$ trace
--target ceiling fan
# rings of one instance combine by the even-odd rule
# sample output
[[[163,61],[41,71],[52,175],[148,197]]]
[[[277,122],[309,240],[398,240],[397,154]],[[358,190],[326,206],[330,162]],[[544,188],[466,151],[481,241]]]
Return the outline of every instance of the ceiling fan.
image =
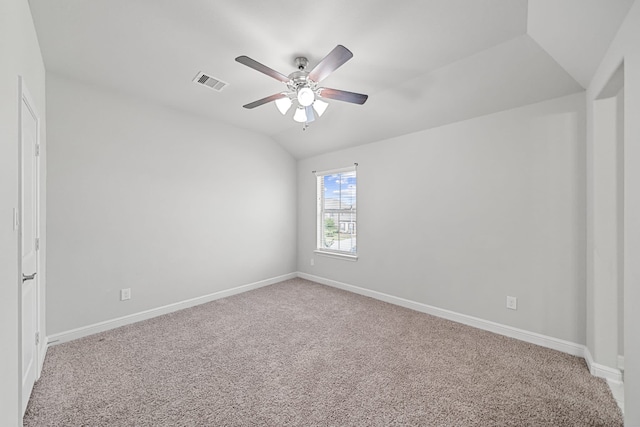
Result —
[[[236,61],[275,79],[285,84],[288,90],[258,100],[242,106],[248,110],[273,101],[283,116],[295,102],[297,104],[293,119],[298,122],[303,123],[305,128],[315,120],[315,113],[321,116],[329,105],[321,98],[330,99],[362,105],[366,102],[368,95],[323,87],[319,87],[319,83],[329,76],[335,70],[353,57],[353,53],[342,45],[338,45],[311,70],[307,72],[308,60],[304,57],[297,57],[294,62],[298,70],[286,76],[246,56],[237,56]]]

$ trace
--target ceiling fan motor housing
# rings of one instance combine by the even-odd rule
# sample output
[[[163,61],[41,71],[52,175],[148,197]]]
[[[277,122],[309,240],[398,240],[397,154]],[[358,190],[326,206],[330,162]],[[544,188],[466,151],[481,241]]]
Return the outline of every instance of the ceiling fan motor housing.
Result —
[[[287,85],[290,91],[289,97],[296,97],[301,89],[305,88],[309,88],[313,93],[317,93],[317,84],[308,78],[309,72],[302,70],[293,72],[289,75],[290,81]],[[300,59],[307,59],[303,58],[297,58]]]
[[[297,68],[301,71],[305,70],[308,64],[308,59],[305,57],[297,57],[295,60],[295,64]]]

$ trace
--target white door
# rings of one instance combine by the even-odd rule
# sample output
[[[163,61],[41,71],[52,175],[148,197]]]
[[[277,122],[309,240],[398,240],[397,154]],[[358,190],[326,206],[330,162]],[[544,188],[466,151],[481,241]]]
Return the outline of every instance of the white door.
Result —
[[[24,414],[37,374],[38,366],[37,353],[38,311],[39,279],[37,274],[38,266],[38,244],[39,174],[38,159],[39,151],[39,120],[30,97],[21,78],[20,83],[21,90],[20,103],[20,137],[21,179],[20,183],[21,191],[21,215],[20,228],[22,256],[21,260],[22,282],[22,353],[21,357],[22,371],[22,410]]]

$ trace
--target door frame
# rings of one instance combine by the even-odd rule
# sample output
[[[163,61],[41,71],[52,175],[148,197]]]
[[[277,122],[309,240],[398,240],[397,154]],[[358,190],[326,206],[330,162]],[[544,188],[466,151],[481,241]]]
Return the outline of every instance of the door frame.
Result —
[[[20,420],[24,414],[22,408],[24,404],[22,396],[23,392],[22,387],[23,366],[22,359],[23,342],[22,337],[23,320],[22,281],[23,274],[22,255],[23,248],[22,239],[23,231],[22,216],[24,203],[23,196],[23,156],[22,143],[23,133],[22,129],[23,111],[23,102],[36,120],[36,146],[35,177],[35,213],[36,217],[34,234],[36,238],[40,239],[41,204],[41,190],[40,186],[41,168],[39,151],[41,147],[41,120],[32,97],[28,90],[23,76],[18,76],[18,188],[18,210],[17,214],[18,222],[18,278],[17,283],[19,291],[18,318],[18,361],[20,380],[18,384],[18,393]],[[41,349],[44,345],[45,338],[41,333],[41,282],[40,278],[41,262],[41,252],[38,247],[36,251],[36,269],[38,273],[35,278],[34,287],[36,297],[35,310],[36,331],[39,335],[39,343],[35,345],[34,360],[36,382],[40,377],[43,364]]]

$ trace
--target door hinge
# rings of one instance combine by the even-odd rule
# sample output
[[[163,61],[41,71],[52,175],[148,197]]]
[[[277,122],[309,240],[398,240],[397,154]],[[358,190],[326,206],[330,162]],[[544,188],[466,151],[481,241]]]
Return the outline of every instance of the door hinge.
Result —
[[[35,147],[35,156],[39,156],[40,154],[40,144],[36,144]]]
[[[40,339],[40,333],[38,332],[36,332],[35,337],[35,344],[36,346],[39,345]]]
[[[38,251],[40,250],[40,238],[35,238],[35,250]]]

